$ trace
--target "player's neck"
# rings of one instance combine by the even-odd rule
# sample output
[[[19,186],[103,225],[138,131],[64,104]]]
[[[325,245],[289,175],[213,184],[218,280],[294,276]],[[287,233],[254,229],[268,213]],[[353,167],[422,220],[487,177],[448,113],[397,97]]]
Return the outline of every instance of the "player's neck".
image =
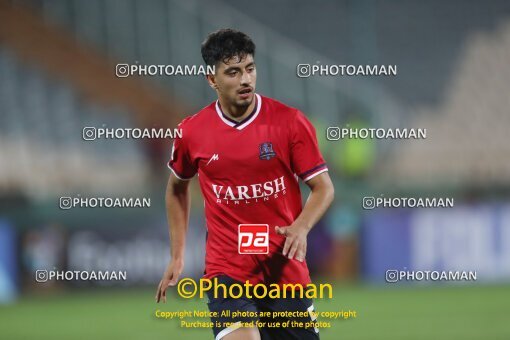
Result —
[[[241,107],[233,105],[227,105],[223,102],[221,98],[219,98],[222,113],[225,115],[229,118],[238,122],[242,121],[244,119],[252,113],[255,107],[256,103],[256,96],[252,101],[249,106],[245,107]]]

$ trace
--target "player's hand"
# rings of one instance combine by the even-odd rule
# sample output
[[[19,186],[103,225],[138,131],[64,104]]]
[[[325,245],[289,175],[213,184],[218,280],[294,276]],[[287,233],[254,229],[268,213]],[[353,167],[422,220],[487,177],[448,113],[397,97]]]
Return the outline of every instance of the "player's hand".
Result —
[[[177,283],[184,266],[183,261],[177,261],[171,260],[158,286],[155,298],[158,304],[162,299],[166,304],[166,291],[169,286],[175,286]]]
[[[307,235],[309,230],[302,226],[298,225],[293,225],[286,227],[280,227],[276,226],[275,231],[279,234],[285,236],[286,238],[285,244],[283,250],[283,256],[287,256],[289,259],[293,259],[295,255],[297,261],[303,262],[305,259],[307,248]]]

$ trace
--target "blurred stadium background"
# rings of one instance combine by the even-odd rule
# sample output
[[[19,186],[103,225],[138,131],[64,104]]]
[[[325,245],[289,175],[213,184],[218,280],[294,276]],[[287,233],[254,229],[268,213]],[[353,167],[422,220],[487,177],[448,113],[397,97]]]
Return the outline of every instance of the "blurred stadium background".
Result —
[[[172,127],[216,98],[202,77],[115,77],[115,63],[201,64],[200,43],[212,30],[230,26],[248,33],[257,44],[258,92],[304,110],[314,124],[337,191],[335,204],[310,235],[308,261],[315,281],[334,283],[335,299],[316,301],[317,310],[356,310],[358,318],[332,322],[332,327],[321,331],[323,339],[510,339],[510,142],[510,66],[510,3],[506,1],[321,1],[268,1],[86,0],[0,1],[0,339],[175,339],[211,338],[210,330],[180,329],[177,322],[155,319],[154,310],[206,309],[205,301],[179,299],[174,295],[164,307],[153,303],[156,286],[170,257],[164,201],[170,140],[82,140],[82,127]],[[427,128],[427,139],[406,141],[362,140],[326,141],[327,126],[346,126]],[[301,64],[397,64],[397,77],[296,77],[296,65]],[[413,283],[387,284],[384,279],[386,269],[433,270],[477,270],[477,284]],[[205,227],[199,190],[195,180],[184,276],[199,278],[203,268]],[[148,209],[58,209],[59,196],[151,196],[152,206]],[[455,197],[455,209],[362,209],[362,196],[388,196]],[[67,282],[35,283],[34,271],[53,268],[73,270],[127,270],[127,282]]]

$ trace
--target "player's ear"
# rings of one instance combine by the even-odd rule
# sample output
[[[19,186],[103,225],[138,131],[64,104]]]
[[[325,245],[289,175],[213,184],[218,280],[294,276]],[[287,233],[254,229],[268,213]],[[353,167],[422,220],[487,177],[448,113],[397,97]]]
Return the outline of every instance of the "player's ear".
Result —
[[[206,74],[206,78],[208,82],[210,87],[214,89],[217,89],[218,87],[216,82],[215,75],[208,74],[207,76]]]

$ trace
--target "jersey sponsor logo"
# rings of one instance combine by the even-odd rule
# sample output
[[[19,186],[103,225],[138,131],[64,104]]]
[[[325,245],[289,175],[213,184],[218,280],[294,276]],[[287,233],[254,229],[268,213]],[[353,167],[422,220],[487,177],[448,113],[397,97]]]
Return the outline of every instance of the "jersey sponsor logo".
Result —
[[[273,147],[271,142],[264,142],[259,145],[259,158],[262,160],[269,160],[274,157],[276,156],[276,154],[273,150]]]
[[[227,186],[212,184],[212,189],[217,199],[216,203],[239,204],[242,202],[246,204],[267,201],[271,198],[277,198],[281,195],[286,195],[286,190],[285,175],[263,183],[258,183],[246,185],[231,186]]]
[[[219,160],[219,155],[217,154],[213,154],[213,155],[209,160],[206,165],[209,165],[212,161],[216,161]]]
[[[269,254],[269,228],[268,224],[238,224],[238,250],[239,254]]]

